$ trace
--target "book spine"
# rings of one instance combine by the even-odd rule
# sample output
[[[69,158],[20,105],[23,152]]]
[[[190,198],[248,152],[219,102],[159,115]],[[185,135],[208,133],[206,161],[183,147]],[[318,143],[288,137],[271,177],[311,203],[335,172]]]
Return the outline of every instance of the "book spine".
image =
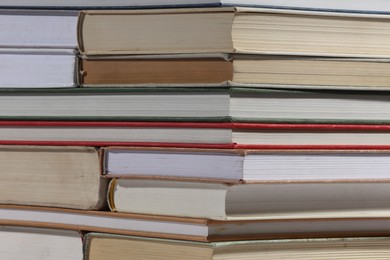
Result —
[[[77,37],[78,47],[81,54],[85,53],[85,49],[83,43],[83,24],[85,17],[85,12],[81,11],[79,14],[78,18],[77,27]]]

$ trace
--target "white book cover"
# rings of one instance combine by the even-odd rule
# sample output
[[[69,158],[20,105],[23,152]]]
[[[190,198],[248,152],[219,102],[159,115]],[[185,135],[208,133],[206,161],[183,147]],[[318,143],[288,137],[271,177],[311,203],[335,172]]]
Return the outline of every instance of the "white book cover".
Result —
[[[0,255],[1,259],[10,260],[66,260],[70,259],[75,260],[79,260],[83,259],[82,239],[80,232],[76,231],[56,229],[37,228],[16,226],[0,226]]]
[[[50,10],[4,10],[0,10],[0,23],[1,27],[0,34],[0,48],[62,48],[77,49],[77,29],[78,11]],[[0,8],[4,3],[0,2]]]
[[[77,59],[75,50],[69,49],[0,49],[0,88],[56,88],[75,87],[77,84],[76,80],[77,66]]]

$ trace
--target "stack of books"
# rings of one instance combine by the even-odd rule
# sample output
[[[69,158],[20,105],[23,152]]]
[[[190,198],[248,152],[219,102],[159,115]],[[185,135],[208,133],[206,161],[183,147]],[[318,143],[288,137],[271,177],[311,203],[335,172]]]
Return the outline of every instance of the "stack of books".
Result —
[[[261,258],[354,259],[386,259],[390,257],[390,174],[390,77],[387,72],[390,68],[390,35],[390,5],[378,0],[372,2],[360,1],[272,1],[167,1],[149,0],[140,4],[133,0],[95,1],[5,1],[0,4],[0,88],[0,192],[1,256],[7,259],[257,259]],[[20,251],[21,243],[29,245]]]

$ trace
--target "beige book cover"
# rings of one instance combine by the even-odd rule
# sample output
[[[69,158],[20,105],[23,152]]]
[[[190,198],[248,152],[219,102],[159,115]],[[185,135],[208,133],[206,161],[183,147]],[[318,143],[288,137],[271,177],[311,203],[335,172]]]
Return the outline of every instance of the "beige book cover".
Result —
[[[310,239],[283,239],[234,241],[230,242],[216,242],[204,243],[165,239],[136,237],[134,236],[121,236],[109,234],[95,233],[88,233],[84,239],[85,260],[114,260],[131,259],[144,260],[153,259],[158,260],[181,259],[189,260],[236,259],[254,260],[261,259],[305,259],[310,260],[341,259],[382,259],[390,257],[390,241],[389,237],[322,238]]]
[[[390,38],[389,34],[383,33],[390,29],[389,15],[310,11],[251,8],[188,8],[186,9],[129,10],[102,10],[82,11],[79,17],[78,28],[78,40],[81,53],[89,55],[120,54],[160,54],[183,53],[216,53],[220,52],[235,53],[281,54],[298,55],[379,58],[390,57],[390,49],[388,45]]]
[[[90,210],[95,209],[99,209],[105,206],[104,199],[107,185],[105,180],[100,177],[100,160],[98,150],[93,147],[67,147],[63,146],[59,147],[51,146],[0,146],[0,165],[1,169],[0,180],[0,203],[5,204],[28,205],[58,207]]]

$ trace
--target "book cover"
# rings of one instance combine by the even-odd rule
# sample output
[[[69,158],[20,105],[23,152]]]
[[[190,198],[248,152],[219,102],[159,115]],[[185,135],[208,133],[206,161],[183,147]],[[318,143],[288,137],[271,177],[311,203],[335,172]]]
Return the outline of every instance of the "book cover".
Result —
[[[93,147],[74,147],[68,146],[64,147],[48,146],[0,146],[0,164],[3,171],[0,177],[0,200],[1,204],[6,204],[29,205],[94,210],[102,209],[106,206],[105,197],[107,186],[107,180],[100,178],[99,152]]]
[[[84,249],[86,260],[91,259],[99,260],[100,259],[122,259],[131,254],[138,259],[157,259],[165,257],[173,259],[181,258],[202,259],[216,259],[221,256],[225,257],[238,258],[256,259],[265,257],[270,259],[277,258],[302,259],[303,256],[312,259],[320,260],[318,259],[341,258],[350,257],[356,259],[369,259],[374,254],[378,257],[387,257],[389,254],[389,238],[385,237],[378,237],[374,238],[364,237],[349,238],[285,239],[263,240],[201,243],[176,240],[137,237],[133,236],[125,236],[96,233],[90,233],[85,236],[84,245]]]
[[[0,37],[2,40],[0,43],[0,48],[38,48],[71,49],[77,49],[77,22],[78,12],[69,10],[31,10],[31,8],[23,10],[17,8],[3,9],[0,10],[0,22],[2,25],[2,29],[0,32]],[[0,7],[4,7],[5,2],[0,3]]]
[[[48,228],[36,228],[20,226],[0,226],[0,237],[1,241],[0,248],[0,254],[3,259],[19,259],[42,260],[48,260],[52,259],[65,260],[70,259],[79,260],[83,259],[83,247],[82,236],[79,231],[71,230],[67,230]]]
[[[13,45],[13,48],[6,48],[0,49],[0,65],[2,69],[0,72],[0,89],[11,88],[31,89],[40,88],[75,88],[78,84],[78,76],[79,72],[78,65],[77,51],[73,49],[39,48],[16,48]]]

